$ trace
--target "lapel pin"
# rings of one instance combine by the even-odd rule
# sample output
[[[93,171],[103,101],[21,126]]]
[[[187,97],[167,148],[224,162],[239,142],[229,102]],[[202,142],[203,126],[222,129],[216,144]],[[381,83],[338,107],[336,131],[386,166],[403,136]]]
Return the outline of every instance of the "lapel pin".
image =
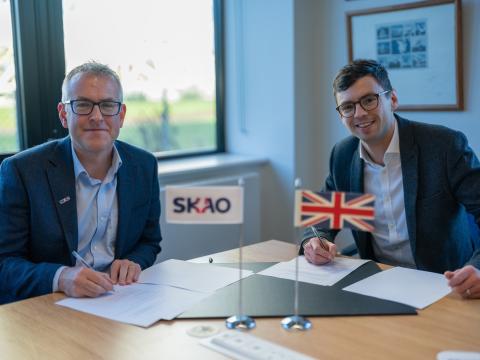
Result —
[[[59,200],[59,204],[62,205],[68,202],[69,200],[70,202],[70,198],[71,197],[67,196],[66,197]]]

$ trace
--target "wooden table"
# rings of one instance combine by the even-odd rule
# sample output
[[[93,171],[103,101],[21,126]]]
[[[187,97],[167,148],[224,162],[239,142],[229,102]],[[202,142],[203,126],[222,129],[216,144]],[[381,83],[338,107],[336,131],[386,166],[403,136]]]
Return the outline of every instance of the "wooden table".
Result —
[[[225,359],[221,355],[198,344],[198,339],[188,335],[185,331],[197,325],[209,324],[221,330],[225,329],[223,320],[187,320],[161,321],[147,329],[119,323],[58,306],[53,303],[62,298],[62,294],[52,294],[10,304],[0,306],[0,359]],[[452,293],[414,316],[399,316],[318,317],[310,318],[314,328],[305,332],[288,332],[281,328],[279,319],[256,319],[258,327],[250,332],[255,335],[305,353],[319,359],[433,359],[441,350],[453,350],[480,351],[480,300],[464,300]],[[271,240],[245,247],[243,253],[245,262],[286,261],[295,255],[295,246],[279,241]],[[237,262],[238,250],[232,250],[209,256],[216,262]],[[197,262],[208,262],[208,256],[191,260]]]

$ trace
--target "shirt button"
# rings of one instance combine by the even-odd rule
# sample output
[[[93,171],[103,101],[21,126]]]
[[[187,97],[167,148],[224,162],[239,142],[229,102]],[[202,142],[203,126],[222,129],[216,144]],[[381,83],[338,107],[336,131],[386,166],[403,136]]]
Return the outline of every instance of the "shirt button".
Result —
[[[105,221],[106,219],[105,215],[104,217],[103,215],[101,218],[101,221]]]

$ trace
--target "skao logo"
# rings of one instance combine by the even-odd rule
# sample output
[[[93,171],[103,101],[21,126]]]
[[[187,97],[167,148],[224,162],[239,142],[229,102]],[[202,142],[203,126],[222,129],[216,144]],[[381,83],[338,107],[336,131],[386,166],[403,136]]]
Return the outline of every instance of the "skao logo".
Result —
[[[186,212],[189,213],[194,212],[198,214],[211,213],[227,213],[231,208],[231,202],[228,198],[224,197],[216,199],[212,199],[211,197],[207,197],[203,198],[199,197],[194,198],[188,197],[175,197],[173,200],[174,207],[173,210],[176,213],[182,213]]]
[[[221,186],[213,187],[209,186],[201,187],[185,187],[167,186],[165,189],[165,205],[166,221],[170,223],[223,224],[239,224],[243,222],[243,187],[239,186]]]

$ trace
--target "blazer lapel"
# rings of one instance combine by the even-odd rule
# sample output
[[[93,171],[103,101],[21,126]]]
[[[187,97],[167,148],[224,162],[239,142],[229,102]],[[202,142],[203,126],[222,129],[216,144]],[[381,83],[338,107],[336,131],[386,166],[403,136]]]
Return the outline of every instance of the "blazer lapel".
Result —
[[[49,165],[46,170],[51,192],[53,195],[57,212],[70,253],[78,248],[78,230],[77,219],[75,182],[70,138],[66,138],[58,143],[49,161]],[[74,259],[70,254],[72,264]]]
[[[128,236],[128,226],[134,199],[135,179],[135,172],[136,166],[132,165],[128,160],[128,154],[123,151],[120,146],[117,146],[122,162],[117,174],[117,187],[118,209],[118,216],[117,239],[115,249],[115,258],[118,258],[122,256]]]
[[[350,171],[350,191],[355,192],[362,193],[364,192],[363,185],[363,160],[360,158],[358,146],[353,154],[352,159]]]
[[[359,147],[357,147],[353,154],[352,159],[350,170],[350,191],[360,193],[364,193],[364,176],[363,171],[364,161],[360,157],[359,151]],[[366,256],[370,256],[371,250],[371,242],[370,244],[368,233],[357,231],[357,240],[356,244],[358,249],[359,254]]]
[[[418,181],[418,147],[415,143],[413,129],[408,121],[396,115],[398,123],[401,165],[403,182],[406,219],[409,237],[414,258],[415,258],[416,240],[416,208]]]

